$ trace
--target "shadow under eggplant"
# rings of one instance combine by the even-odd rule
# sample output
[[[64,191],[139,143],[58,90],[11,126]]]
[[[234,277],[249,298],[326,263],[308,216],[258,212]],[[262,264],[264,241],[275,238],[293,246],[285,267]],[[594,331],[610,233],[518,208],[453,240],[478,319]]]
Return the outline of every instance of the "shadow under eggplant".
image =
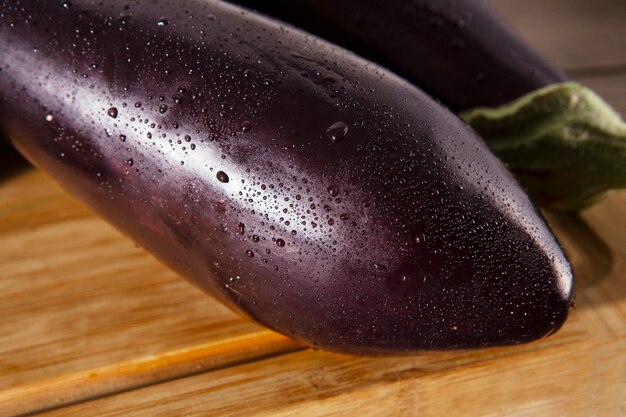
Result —
[[[9,179],[33,167],[30,163],[11,146],[5,138],[0,135],[0,185]]]

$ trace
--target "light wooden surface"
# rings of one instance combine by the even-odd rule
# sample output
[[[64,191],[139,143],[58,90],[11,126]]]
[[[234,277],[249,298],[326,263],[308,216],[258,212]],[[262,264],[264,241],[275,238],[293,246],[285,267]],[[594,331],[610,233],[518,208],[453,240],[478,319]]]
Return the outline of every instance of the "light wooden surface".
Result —
[[[241,319],[176,276],[61,191],[40,172],[30,168],[12,152],[0,157],[0,410],[0,416],[22,414],[49,408],[48,416],[120,415],[261,416],[383,416],[626,416],[626,192],[618,192],[582,214],[583,223],[549,216],[578,273],[577,309],[560,333],[542,342],[511,348],[429,355],[396,359],[364,359],[300,349],[291,341]],[[626,1],[614,0],[494,0],[496,4],[544,54],[609,100],[624,115],[626,110]]]
[[[25,169],[0,181],[0,363],[0,415],[8,415],[117,391],[294,349],[292,342],[239,317],[165,268],[104,222],[95,217],[36,169]],[[7,162],[18,155],[11,151],[2,158]]]

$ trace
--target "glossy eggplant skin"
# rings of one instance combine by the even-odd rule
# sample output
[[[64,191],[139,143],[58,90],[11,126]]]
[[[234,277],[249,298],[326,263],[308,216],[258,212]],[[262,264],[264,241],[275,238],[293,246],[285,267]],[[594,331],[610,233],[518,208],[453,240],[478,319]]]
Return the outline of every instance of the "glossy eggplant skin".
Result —
[[[270,15],[303,28],[310,32],[357,52],[406,78],[456,112],[477,107],[502,105],[547,85],[567,81],[566,75],[550,64],[524,42],[509,23],[485,0],[262,0],[230,0],[236,3]]]
[[[385,355],[515,344],[538,339],[556,331],[566,319],[573,291],[570,266],[546,224],[507,170],[461,121],[416,88],[380,68],[327,43],[224,3],[204,0],[22,1],[0,1],[0,125],[20,151],[93,209],[179,273],[233,309],[308,345],[348,354]]]

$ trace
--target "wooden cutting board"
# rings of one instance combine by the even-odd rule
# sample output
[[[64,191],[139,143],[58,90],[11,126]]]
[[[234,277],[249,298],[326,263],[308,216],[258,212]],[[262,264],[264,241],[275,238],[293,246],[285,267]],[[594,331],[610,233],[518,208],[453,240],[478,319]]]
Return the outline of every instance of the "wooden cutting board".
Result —
[[[626,192],[617,192],[579,217],[547,216],[573,262],[577,277],[577,306],[566,326],[554,337],[524,346],[393,359],[356,358],[302,349],[288,339],[243,320],[172,273],[86,209],[12,151],[0,148],[0,387],[0,417],[46,410],[49,416],[121,415],[276,416],[384,415],[403,416],[624,416],[626,407]],[[607,98],[622,114],[626,114],[626,24],[626,6],[618,1],[556,0],[500,0],[495,2],[554,63],[570,70],[577,78]]]

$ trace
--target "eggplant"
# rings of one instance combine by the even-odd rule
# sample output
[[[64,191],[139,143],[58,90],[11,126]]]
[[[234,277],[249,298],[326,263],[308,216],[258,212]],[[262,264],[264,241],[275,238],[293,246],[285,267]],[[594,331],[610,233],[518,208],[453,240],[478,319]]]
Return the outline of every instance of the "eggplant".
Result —
[[[525,42],[511,25],[485,0],[295,0],[230,0],[296,25],[369,58],[405,77],[455,111],[488,143],[494,153],[505,162],[536,201],[541,205],[554,210],[577,211],[598,201],[609,189],[626,188],[626,125],[616,112],[590,89],[570,81],[567,75],[544,59]]]
[[[177,272],[237,312],[309,346],[356,355],[388,355],[518,344],[542,338],[558,330],[567,318],[573,291],[571,267],[551,231],[512,175],[465,124],[418,89],[385,70],[329,43],[226,3],[203,0],[112,0],[104,3],[87,0],[0,1],[0,127],[20,151],[91,208]]]
[[[341,0],[229,0],[291,23],[349,49],[392,70],[412,82],[456,112],[477,108],[503,105],[539,88],[569,80],[563,72],[546,61],[520,38],[512,26],[485,0]]]

